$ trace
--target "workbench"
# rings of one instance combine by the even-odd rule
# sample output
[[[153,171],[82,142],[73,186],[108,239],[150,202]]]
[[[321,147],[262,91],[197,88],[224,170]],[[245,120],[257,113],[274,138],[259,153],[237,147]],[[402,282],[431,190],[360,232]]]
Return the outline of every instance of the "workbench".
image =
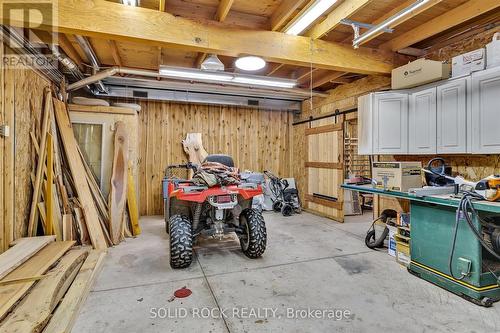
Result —
[[[409,272],[471,301],[480,305],[489,306],[492,302],[500,300],[500,283],[495,276],[500,276],[500,263],[496,260],[488,257],[465,220],[459,222],[451,275],[448,262],[451,251],[457,211],[460,200],[450,195],[440,195],[420,197],[397,191],[387,191],[367,185],[350,185],[344,184],[342,188],[354,191],[409,200],[410,204],[411,237],[410,244],[411,261],[408,268]],[[482,217],[490,216],[498,218],[500,214],[500,203],[496,202],[479,201],[472,204]],[[477,218],[473,218],[474,226],[479,229],[480,224]],[[468,274],[460,280],[461,273]]]

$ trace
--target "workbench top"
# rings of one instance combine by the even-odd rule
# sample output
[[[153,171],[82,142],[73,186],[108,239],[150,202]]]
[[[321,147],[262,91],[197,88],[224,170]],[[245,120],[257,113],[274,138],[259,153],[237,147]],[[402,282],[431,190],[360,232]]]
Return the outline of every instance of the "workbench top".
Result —
[[[370,193],[378,195],[389,196],[413,201],[429,203],[457,208],[459,203],[460,199],[448,194],[446,195],[435,195],[422,197],[418,197],[414,195],[411,195],[405,192],[391,191],[387,191],[372,187],[372,185],[357,185],[343,184],[341,187],[349,190],[366,193]],[[476,201],[473,204],[475,209],[481,211],[500,214],[500,202]]]

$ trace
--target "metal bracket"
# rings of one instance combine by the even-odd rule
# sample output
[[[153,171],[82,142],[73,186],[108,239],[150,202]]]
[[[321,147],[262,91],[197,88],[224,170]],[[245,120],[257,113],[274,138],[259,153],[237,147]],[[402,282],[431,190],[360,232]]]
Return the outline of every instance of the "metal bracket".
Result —
[[[366,23],[359,22],[347,19],[343,19],[339,22],[344,25],[348,25],[352,27],[354,32],[354,36],[353,40],[356,40],[360,35],[360,28],[369,29],[370,29],[376,26],[375,25]],[[385,28],[380,31],[391,33],[395,30],[390,28]],[[357,48],[356,44],[354,47]]]
[[[9,137],[10,135],[10,126],[3,124],[1,125],[0,126],[0,136],[5,137]]]

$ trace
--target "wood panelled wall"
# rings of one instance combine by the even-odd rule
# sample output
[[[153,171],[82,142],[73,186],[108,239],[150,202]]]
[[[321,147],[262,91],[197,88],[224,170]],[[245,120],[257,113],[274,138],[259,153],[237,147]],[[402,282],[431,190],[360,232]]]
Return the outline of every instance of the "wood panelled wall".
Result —
[[[34,150],[30,135],[32,131],[38,137],[40,129],[40,114],[43,104],[43,94],[45,87],[50,86],[50,82],[35,71],[21,65],[2,67],[1,103],[0,122],[10,126],[10,136],[6,138],[1,138],[0,145],[0,214],[1,244],[0,249],[6,249],[12,240],[25,236],[27,232],[27,224],[32,194],[32,189],[30,176],[32,171],[34,160]],[[2,51],[12,54],[10,50],[2,45]]]
[[[271,110],[260,110],[251,108],[152,101],[139,101],[142,109],[139,115],[140,119],[139,169],[140,211],[141,215],[154,215],[163,214],[163,206],[161,184],[165,169],[170,164],[187,163],[187,157],[183,150],[181,142],[189,132],[201,132],[203,137],[203,145],[209,154],[227,154],[232,156],[236,165],[242,170],[248,169],[254,171],[271,170],[283,177],[291,177],[292,153],[291,127],[292,117],[291,113]]]

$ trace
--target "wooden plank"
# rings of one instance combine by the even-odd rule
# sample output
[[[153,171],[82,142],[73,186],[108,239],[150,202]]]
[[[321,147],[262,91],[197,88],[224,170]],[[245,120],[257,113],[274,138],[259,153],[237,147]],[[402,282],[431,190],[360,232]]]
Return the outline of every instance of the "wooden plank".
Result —
[[[329,32],[335,29],[339,25],[341,20],[349,17],[357,12],[362,9],[371,2],[375,2],[372,0],[346,0],[331,12],[324,20],[313,27],[307,35],[314,39],[320,38]]]
[[[28,282],[38,281],[38,280],[42,279],[48,275],[39,275],[37,276],[25,277],[21,278],[11,279],[6,279],[0,280],[0,286],[23,283]]]
[[[307,168],[314,168],[333,169],[343,169],[343,163],[322,162],[305,162],[304,165]]]
[[[21,301],[12,312],[2,323],[0,327],[0,333],[6,333],[19,332],[32,333],[39,332],[43,329],[60,300],[73,281],[81,267],[88,253],[87,249],[78,249],[70,251],[62,257],[58,264],[49,272],[49,276],[38,282],[32,289],[29,294],[25,297]]]
[[[47,135],[47,178],[45,190],[45,197],[46,219],[46,235],[53,235],[55,230],[54,223],[58,223],[53,218],[54,207],[53,204],[53,143],[52,136],[49,132]],[[57,240],[61,240],[60,238]]]
[[[136,194],[135,183],[132,171],[132,166],[130,162],[128,169],[128,175],[127,198],[127,205],[131,223],[132,229],[132,235],[135,236],[139,235],[141,233],[141,229],[139,223],[139,214],[137,204]]]
[[[305,131],[305,135],[311,135],[331,132],[343,130],[341,124],[328,124],[330,125],[326,125],[310,128],[306,128]]]
[[[102,0],[88,1],[84,0],[58,1],[58,20],[53,20],[57,27],[41,26],[41,29],[56,29],[60,32],[118,41],[139,43],[154,46],[217,54],[236,57],[242,54],[250,54],[263,57],[269,61],[301,66],[311,66],[326,69],[365,74],[389,73],[393,68],[394,54],[366,48],[353,49],[352,46],[317,39],[313,41],[308,37],[288,35],[271,31],[260,31],[230,28],[219,23],[213,24],[191,20],[160,11],[137,7],[124,6],[120,4]],[[8,18],[10,25],[23,27],[38,24],[32,15],[9,17],[0,12],[0,18],[4,23]],[[123,22],[127,22],[127,25],[135,29],[123,29]],[[287,52],[282,52],[285,45]]]
[[[10,280],[24,278],[33,276],[42,275],[74,245],[75,241],[70,241],[68,242],[52,242],[42,249],[31,258],[23,264],[6,276],[3,280]],[[10,310],[26,293],[33,285],[34,281],[25,283],[8,285],[0,287],[0,320],[3,319]]]
[[[220,21],[218,22],[223,22],[227,16],[234,2],[234,0],[220,0],[219,3],[215,16],[215,20]]]
[[[30,215],[28,225],[28,236],[35,236],[37,232],[38,216],[38,211],[37,206],[39,202],[41,195],[41,188],[42,184],[43,170],[45,165],[46,155],[47,135],[52,105],[51,91],[48,88],[45,93],[45,104],[43,118],[41,128],[41,138],[39,148],[39,154],[36,171],[35,178],[35,182],[33,192],[31,209],[30,210]]]
[[[3,138],[4,144],[2,154],[4,166],[2,177],[4,177],[3,182],[3,200],[4,198],[3,207],[3,248],[8,249],[10,243],[14,238],[14,233],[16,221],[15,202],[14,203],[15,193],[15,138],[16,134],[15,117],[15,92],[14,87],[16,79],[16,71],[11,68],[6,68],[6,66],[1,66],[5,75],[3,76],[4,90],[3,108],[4,110],[4,123],[10,126],[10,136]]]
[[[8,248],[8,244],[4,243],[5,233],[5,228],[4,204],[4,159],[5,155],[4,146],[4,137],[0,135],[0,151],[2,155],[0,158],[0,253],[4,252]],[[5,124],[4,115],[4,87],[5,65],[0,68],[0,124]],[[0,46],[0,58],[4,60],[4,45],[3,42]]]
[[[86,299],[102,267],[106,253],[102,251],[91,251],[82,266],[77,276],[50,320],[43,332],[46,333],[70,333],[72,328],[80,310]]]
[[[64,214],[62,220],[62,237],[64,241],[72,240],[73,238],[73,216],[70,214]]]
[[[120,121],[115,123],[114,155],[113,160],[113,167],[111,179],[110,200],[110,234],[112,242],[116,245],[120,243],[123,227],[125,208],[127,193],[127,179],[128,175],[127,171],[128,159],[128,137],[125,124]]]
[[[136,111],[130,108],[120,107],[108,106],[110,107],[104,106],[92,106],[73,104],[68,105],[70,112],[83,112],[104,113],[111,114],[132,115],[136,115],[137,113]]]
[[[55,236],[43,236],[39,237],[31,237],[19,239],[15,245],[0,255],[0,279],[4,278],[8,274],[29,259],[36,253],[44,247],[51,242],[55,240]]]
[[[311,194],[306,194],[306,200],[313,203],[325,206],[339,210],[343,209],[343,205],[341,202],[328,200],[326,199],[316,197]]]
[[[463,4],[409,31],[402,34],[395,38],[388,41],[380,46],[381,49],[396,51],[412,45],[425,39],[433,36],[462,23],[496,8],[500,7],[500,1],[496,0],[469,0]]]
[[[271,23],[271,31],[279,31],[286,23],[298,10],[300,6],[304,4],[306,0],[283,0],[280,5],[275,11],[272,15],[270,19]]]
[[[107,246],[103,230],[100,224],[97,210],[87,180],[81,175],[85,175],[85,170],[77,148],[77,144],[68,115],[66,108],[64,103],[54,98],[55,113],[62,141],[66,154],[68,163],[81,206],[84,214],[85,222],[93,247],[97,249],[105,249]]]

